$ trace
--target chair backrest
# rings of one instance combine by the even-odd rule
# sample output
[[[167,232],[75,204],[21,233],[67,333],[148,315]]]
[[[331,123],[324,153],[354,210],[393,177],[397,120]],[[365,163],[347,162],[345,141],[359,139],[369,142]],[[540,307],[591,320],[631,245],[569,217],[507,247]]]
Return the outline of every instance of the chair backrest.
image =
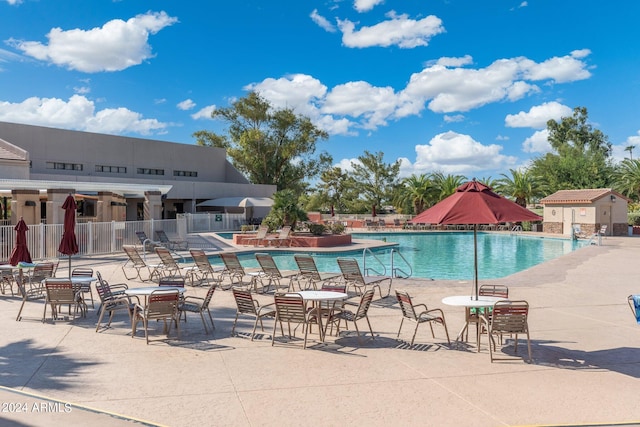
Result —
[[[212,271],[213,269],[207,256],[204,250],[196,249],[190,249],[190,253],[195,263],[199,270],[206,271]]]
[[[256,307],[250,291],[243,290],[234,288],[232,290],[234,298],[236,302],[238,312],[248,314],[257,314]]]
[[[155,230],[155,232],[156,236],[161,243],[170,243],[170,241],[167,235],[164,231],[165,230]]]
[[[403,316],[410,319],[414,320],[418,319],[413,305],[412,300],[408,292],[401,290],[395,290],[396,298],[400,306]]]
[[[365,283],[364,282],[364,278],[362,274],[359,266],[355,258],[338,258],[337,261],[342,274],[344,278],[347,282],[353,282],[361,284]]]
[[[42,263],[35,264],[31,274],[32,281],[40,281],[47,278],[54,277],[55,264],[50,262],[46,262]]]
[[[183,279],[167,278],[160,278],[158,285],[160,287],[177,287],[184,288],[185,286],[185,282]]]
[[[274,297],[277,319],[280,321],[299,323],[306,323],[307,320],[305,303],[301,295],[297,294],[276,294]]]
[[[232,273],[239,273],[244,274],[244,269],[241,264],[236,254],[227,252],[223,252],[219,254],[225,266],[226,270]]]
[[[346,293],[347,284],[337,284],[324,282],[322,285],[320,290],[323,291],[337,292]]]
[[[264,253],[256,253],[255,255],[258,262],[263,272],[269,276],[278,278],[282,278],[282,275],[273,258],[271,255]]]
[[[151,292],[149,296],[147,306],[144,308],[148,319],[159,318],[164,318],[172,316],[176,313],[179,301],[179,292],[176,290],[159,290]]]
[[[155,248],[155,251],[158,256],[163,264],[168,267],[172,268],[179,269],[176,261],[173,257],[170,251],[165,247],[159,246]]]
[[[79,268],[74,268],[71,273],[72,277],[92,277],[93,275],[93,269],[91,268],[77,267]]]
[[[45,279],[45,287],[48,301],[52,303],[58,302],[61,303],[75,303],[75,294],[73,288],[72,282],[68,279],[53,279]]]
[[[370,289],[365,292],[362,296],[357,310],[355,316],[358,319],[366,317],[374,296],[374,289]]]
[[[210,303],[217,286],[216,284],[210,286],[204,299],[202,305],[203,309],[208,307]]]
[[[313,278],[315,280],[320,280],[320,275],[317,268],[315,261],[313,257],[309,255],[295,254],[294,259],[296,263],[301,274],[305,276]]]
[[[123,245],[122,247],[124,252],[125,252],[134,266],[146,266],[146,264],[135,246],[129,245]]]
[[[528,328],[527,320],[529,308],[528,302],[520,300],[521,301],[499,301],[494,304],[492,312],[492,316],[490,322],[490,329],[492,332],[515,333],[522,333],[527,332]]]
[[[629,295],[628,298],[628,303],[634,316],[635,317],[638,324],[640,324],[640,295]]]
[[[147,240],[150,241],[150,240],[147,236],[145,231],[136,231],[135,233],[139,240],[141,244],[145,245]]]
[[[278,238],[279,239],[288,239],[291,232],[291,226],[284,226],[279,233]]]
[[[267,226],[260,226],[257,231],[256,236],[253,238],[258,239],[263,239],[267,236],[269,229]]]
[[[599,234],[603,236],[606,235],[607,225],[605,224],[606,225],[602,225],[600,229]]]
[[[508,299],[509,295],[509,290],[507,286],[503,285],[481,285],[477,293],[481,296],[490,296],[499,297],[503,298]]]

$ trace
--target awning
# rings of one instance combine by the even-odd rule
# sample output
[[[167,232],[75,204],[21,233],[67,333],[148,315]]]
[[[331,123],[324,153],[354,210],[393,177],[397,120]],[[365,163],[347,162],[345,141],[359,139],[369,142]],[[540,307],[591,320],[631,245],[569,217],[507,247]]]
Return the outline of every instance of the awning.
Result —
[[[198,207],[244,207],[242,208],[251,207],[271,207],[273,204],[273,199],[266,197],[226,197],[222,198],[219,198],[207,200],[196,205]]]

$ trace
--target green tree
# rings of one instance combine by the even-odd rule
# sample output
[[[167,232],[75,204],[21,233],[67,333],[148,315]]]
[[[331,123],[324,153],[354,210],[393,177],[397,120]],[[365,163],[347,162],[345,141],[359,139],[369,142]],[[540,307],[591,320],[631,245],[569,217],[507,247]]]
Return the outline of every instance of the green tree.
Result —
[[[634,150],[636,146],[634,145],[630,145],[625,148],[625,151],[628,151],[630,154],[630,159],[633,160],[633,150]]]
[[[271,230],[273,230],[283,226],[291,226],[294,230],[298,221],[305,221],[309,219],[305,211],[299,206],[299,196],[291,189],[287,189],[276,192],[273,196],[274,202],[270,212],[264,220],[263,222],[267,224]]]
[[[571,117],[563,117],[560,122],[549,120],[546,125],[549,132],[548,139],[553,151],[533,160],[531,168],[532,173],[544,183],[550,193],[563,189],[601,188],[609,185],[613,170],[611,159],[611,145],[607,137],[600,130],[594,129],[588,122],[587,108],[576,106]]]
[[[516,204],[526,208],[527,204],[537,197],[541,195],[539,184],[532,173],[528,169],[518,170],[510,169],[511,177],[506,174],[501,174],[502,178],[496,181],[496,191],[507,197],[513,198]]]
[[[618,166],[613,177],[613,184],[616,189],[626,196],[634,200],[640,200],[640,160],[624,159]]]
[[[309,118],[294,114],[293,109],[273,109],[269,102],[256,93],[252,92],[245,97],[234,102],[231,107],[215,109],[212,113],[212,118],[224,121],[228,127],[226,136],[203,130],[193,134],[199,145],[225,148],[232,164],[254,184],[267,184],[276,185],[278,190],[293,188],[300,194],[303,181],[317,176],[319,172],[331,164],[333,158],[324,152],[316,156],[316,142],[329,138],[328,134],[311,123]]]
[[[410,205],[414,214],[419,214],[432,204],[434,196],[435,188],[429,175],[425,174],[417,175],[414,174],[403,179],[396,197],[394,201],[396,205],[401,206]]]
[[[352,162],[353,171],[351,174],[352,182],[358,191],[360,198],[369,204],[379,207],[392,200],[395,187],[398,181],[398,176],[400,168],[400,160],[393,163],[385,163],[383,160],[384,153],[380,152],[374,154],[366,150],[363,155],[358,157],[359,162]]]
[[[344,173],[340,167],[333,167],[333,168],[325,170],[320,174],[320,181],[317,187],[323,199],[328,206],[326,207],[334,206],[334,210],[339,213],[345,212],[346,208],[344,201],[346,198],[344,196],[348,190],[348,177],[346,173]]]
[[[459,175],[450,175],[452,174],[445,175],[441,172],[437,172],[432,174],[432,178],[436,191],[437,197],[436,202],[440,201],[453,194],[459,186],[463,184],[466,180],[465,176]]]

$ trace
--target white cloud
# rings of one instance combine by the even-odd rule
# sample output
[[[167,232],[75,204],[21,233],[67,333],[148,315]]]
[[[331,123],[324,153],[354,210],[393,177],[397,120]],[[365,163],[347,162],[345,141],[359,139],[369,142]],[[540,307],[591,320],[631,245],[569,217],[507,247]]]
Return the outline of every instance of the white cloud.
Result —
[[[554,101],[531,107],[531,109],[527,112],[522,111],[514,115],[507,115],[505,119],[505,127],[520,128],[524,127],[528,128],[541,129],[546,128],[546,122],[552,119],[558,121],[563,117],[570,117],[572,114],[572,108]]]
[[[534,134],[526,139],[525,140],[522,145],[522,150],[527,153],[539,153],[543,154],[552,151],[552,148],[548,140],[548,129],[544,129],[535,132]]]
[[[73,89],[76,94],[84,95],[90,93],[91,90],[90,87],[85,86],[81,86],[79,87],[74,87]]]
[[[360,159],[359,161],[356,157],[351,159],[345,159],[339,160],[341,161],[334,165],[334,167],[339,167],[341,168],[343,172],[352,172],[353,168],[352,163],[361,164]]]
[[[584,62],[580,60],[592,53],[587,49],[573,51],[569,56],[557,57],[551,58],[541,63],[537,64],[529,60],[522,61],[523,73],[526,79],[537,81],[549,79],[559,83],[563,83],[586,79],[591,77],[591,73],[586,69]]]
[[[393,45],[403,48],[414,48],[420,46],[427,46],[432,37],[445,31],[441,20],[437,17],[432,15],[419,20],[409,19],[407,14],[398,15],[392,12],[388,16],[390,19],[369,27],[363,27],[356,31],[355,24],[348,20],[338,20],[338,27],[343,34],[342,40],[344,45],[348,47],[361,48],[376,46],[388,47]]]
[[[211,117],[212,112],[216,109],[216,105],[210,105],[205,107],[204,107],[195,113],[191,115],[191,118],[195,120],[202,119],[212,119],[212,115]]]
[[[465,116],[461,114],[456,114],[458,115],[444,115],[443,120],[444,118],[445,123],[461,122],[464,121],[465,117]]]
[[[187,99],[177,104],[177,108],[184,111],[192,109],[196,106],[196,103],[190,99]]]
[[[22,1],[24,0],[6,0],[9,5],[18,5],[24,2]]]
[[[413,173],[424,173],[436,171],[441,171],[446,174],[467,174],[479,171],[487,171],[505,169],[515,164],[517,160],[514,156],[506,156],[500,153],[503,147],[496,144],[484,145],[474,140],[471,136],[449,131],[435,136],[425,145],[417,145],[415,148],[417,156],[412,166]]]
[[[318,13],[317,9],[314,9],[310,15],[312,21],[322,28],[326,31],[328,32],[332,32],[332,33],[337,31],[335,26],[329,21]]]
[[[73,95],[66,101],[56,98],[43,98],[31,97],[19,103],[0,102],[0,120],[4,121],[34,125],[57,127],[110,134],[136,133],[144,135],[163,133],[169,124],[160,122],[155,119],[144,119],[141,114],[124,108],[95,110],[94,102],[81,95]]]
[[[354,0],[354,9],[361,13],[363,12],[367,12],[371,10],[376,6],[382,3],[383,3],[384,0]]]
[[[615,161],[618,162],[631,157],[635,160],[640,159],[640,131],[638,131],[636,135],[630,136],[621,144],[612,146],[612,156]],[[625,149],[630,146],[635,146],[631,153]]]
[[[149,35],[154,34],[164,28],[177,22],[177,18],[171,17],[164,12],[147,12],[124,21],[117,19],[108,22],[101,27],[88,30],[74,29],[65,31],[60,28],[54,28],[47,34],[48,44],[35,41],[28,41],[10,40],[10,44],[22,51],[27,55],[42,61],[48,62],[74,70],[90,73],[106,71],[119,71],[141,63],[145,60],[153,57],[148,41]]]
[[[528,71],[537,64],[525,58],[501,59],[484,68],[467,68],[473,61],[469,55],[459,58],[441,58],[427,65],[421,72],[412,75],[406,87],[398,91],[389,86],[374,86],[365,81],[355,81],[339,84],[329,89],[319,80],[306,74],[294,74],[277,79],[271,78],[245,86],[244,90],[256,90],[276,108],[292,108],[299,114],[307,116],[317,125],[331,134],[355,135],[358,129],[374,130],[390,121],[413,115],[419,115],[426,107],[437,113],[445,113],[443,120],[448,123],[463,120],[464,116],[460,114],[449,114],[469,111],[491,103],[513,101],[538,91],[538,87],[523,79]],[[505,118],[508,127],[543,127],[547,120],[571,111],[557,102],[551,102]],[[564,75],[564,70],[557,69],[558,75]],[[548,79],[555,78],[552,73]],[[581,62],[583,68],[587,63]]]

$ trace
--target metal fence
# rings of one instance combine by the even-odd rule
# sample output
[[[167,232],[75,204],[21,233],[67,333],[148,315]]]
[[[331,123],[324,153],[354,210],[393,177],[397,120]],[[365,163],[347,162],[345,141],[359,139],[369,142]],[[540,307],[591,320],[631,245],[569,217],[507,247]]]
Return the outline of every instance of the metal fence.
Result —
[[[244,214],[183,214],[176,219],[118,222],[114,221],[98,223],[94,222],[82,223],[77,223],[75,229],[79,250],[78,255],[95,255],[122,252],[122,245],[129,244],[141,244],[135,232],[144,231],[150,239],[155,240],[155,230],[163,230],[170,236],[179,236],[184,239],[188,233],[197,233],[239,230],[244,218]],[[26,234],[28,247],[33,260],[39,260],[57,258],[62,255],[58,251],[63,232],[63,224],[32,224]],[[15,244],[15,231],[13,225],[0,226],[0,262],[7,261]]]

